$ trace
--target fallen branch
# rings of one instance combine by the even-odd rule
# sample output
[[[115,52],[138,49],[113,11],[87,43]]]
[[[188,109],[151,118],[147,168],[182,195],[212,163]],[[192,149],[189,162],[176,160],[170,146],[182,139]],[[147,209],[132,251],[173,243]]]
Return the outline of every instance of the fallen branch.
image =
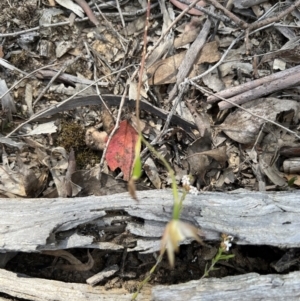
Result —
[[[225,102],[227,101],[222,101],[217,105],[219,105],[219,109],[222,110],[230,108],[234,106],[232,103],[238,104],[242,104],[247,102],[267,95],[281,90],[295,85],[300,83],[299,73],[293,73],[291,74],[264,84],[253,89],[228,99],[226,99],[230,101],[233,103]]]
[[[208,103],[213,103],[221,100],[219,97],[225,98],[229,98],[242,93],[246,92],[263,85],[264,84],[269,83],[275,80],[284,78],[287,76],[298,74],[300,71],[300,66],[296,66],[280,72],[275,73],[271,75],[260,78],[243,84],[238,86],[232,87],[217,93],[208,97],[207,100]]]

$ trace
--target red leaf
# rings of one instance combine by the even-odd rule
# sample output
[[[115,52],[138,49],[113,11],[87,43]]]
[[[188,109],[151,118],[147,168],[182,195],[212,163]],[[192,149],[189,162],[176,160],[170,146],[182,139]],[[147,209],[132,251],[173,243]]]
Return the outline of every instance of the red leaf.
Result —
[[[119,128],[114,135],[111,140],[108,147],[106,155],[106,160],[108,165],[110,169],[114,171],[118,166],[122,171],[124,175],[124,180],[128,181],[130,179],[135,156],[135,146],[137,142],[138,138],[138,134],[134,128],[129,124],[127,120],[123,120],[120,124]]]

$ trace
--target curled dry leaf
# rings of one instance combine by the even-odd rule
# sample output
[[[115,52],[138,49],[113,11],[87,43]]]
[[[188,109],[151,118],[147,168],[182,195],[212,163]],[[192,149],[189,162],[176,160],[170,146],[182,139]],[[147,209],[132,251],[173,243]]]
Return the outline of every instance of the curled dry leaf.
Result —
[[[97,150],[104,150],[108,137],[107,133],[103,131],[104,132],[99,132],[96,128],[92,127],[91,127],[87,129],[85,137],[85,141],[87,146],[92,149]]]

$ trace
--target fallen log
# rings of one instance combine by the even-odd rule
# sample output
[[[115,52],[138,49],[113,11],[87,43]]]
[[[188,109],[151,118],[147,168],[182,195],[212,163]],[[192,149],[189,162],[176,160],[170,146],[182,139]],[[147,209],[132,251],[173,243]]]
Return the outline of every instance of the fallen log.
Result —
[[[237,276],[229,276],[221,279],[215,278],[211,278],[187,282],[189,283],[167,286],[157,286],[152,289],[152,300],[159,301],[180,301],[185,300],[200,301],[232,300],[230,301],[251,300],[290,300],[295,301],[300,299],[300,284],[299,280],[300,272],[294,272],[287,275],[276,275],[272,274],[268,275],[261,275],[253,273]]]
[[[180,301],[184,300],[203,301],[213,301],[234,300],[238,301],[243,300],[251,301],[258,300],[286,300],[295,301],[300,299],[300,272],[293,272],[286,275],[261,275],[253,273],[237,276],[230,276],[219,279],[213,278],[203,279],[175,285],[150,287],[149,285],[145,287],[136,300],[169,301]],[[131,300],[132,295],[123,289],[115,289],[107,291],[101,287],[91,287],[85,284],[67,283],[58,281],[34,278],[24,276],[0,269],[0,292],[4,293],[13,297],[21,298],[25,300],[40,301],[63,301],[67,300],[78,301],[98,301]],[[6,299],[0,297],[0,300],[6,301]]]
[[[103,240],[95,244],[91,235],[83,235],[78,232],[78,228],[88,224],[93,224],[104,234],[110,231],[128,232],[135,236],[137,246],[132,250],[152,252],[159,249],[158,243],[166,223],[171,217],[173,197],[170,190],[151,190],[138,192],[139,203],[133,201],[127,193],[106,196],[65,199],[0,199],[0,252],[39,252],[43,250],[55,250],[76,247],[85,248],[120,249],[124,247],[120,244]],[[202,193],[197,196],[187,196],[182,213],[182,219],[202,229],[207,240],[219,240],[220,233],[226,233],[234,236],[236,244],[266,245],[289,248],[294,247],[300,247],[300,234],[298,230],[298,222],[300,218],[300,200],[296,192],[278,192],[270,193],[248,192],[243,191],[231,193]],[[115,219],[122,220],[122,224],[116,224]]]
[[[122,250],[125,246],[128,252],[135,251],[149,253],[159,250],[160,239],[165,225],[171,217],[173,199],[171,190],[152,190],[138,192],[139,202],[133,201],[127,193],[118,194],[107,196],[66,199],[0,199],[0,253],[5,256],[15,252],[37,252],[75,248],[96,248],[108,250]],[[235,236],[234,243],[242,245],[265,245],[289,248],[295,248],[300,247],[300,235],[298,229],[300,217],[300,201],[296,192],[278,192],[268,193],[250,192],[242,190],[230,193],[202,193],[197,196],[187,196],[182,213],[182,219],[202,229],[206,240],[218,242],[221,232]],[[18,282],[28,278],[18,277],[12,273],[0,269],[0,293],[5,293],[17,297],[16,288],[22,289]],[[211,286],[211,278],[199,282],[196,287],[192,289],[194,281],[183,284],[179,290],[193,291],[194,300],[212,300],[207,292]],[[248,274],[248,279],[238,275],[245,286],[237,286],[242,291],[246,291],[250,284],[257,282],[258,287],[263,276]],[[265,275],[270,277],[261,284],[261,290],[266,291],[274,289],[274,283],[284,283],[289,278],[271,281],[275,276]],[[173,290],[172,286],[164,289],[158,288],[153,289],[153,300],[172,300],[160,297],[166,295],[165,290]],[[35,292],[24,292],[23,298],[33,300],[60,300],[55,297],[47,299],[32,298]],[[113,295],[104,297],[97,294],[98,300],[124,300]],[[120,233],[119,238],[123,235],[126,239],[108,240],[109,233]],[[94,234],[87,231],[92,225],[99,233],[99,239],[95,240]],[[10,286],[14,283],[15,288],[4,288],[2,278],[9,279]],[[292,285],[291,290],[296,286],[299,292],[300,284],[291,276]],[[129,236],[133,244],[130,248],[126,244]],[[94,300],[82,294],[80,300]],[[70,284],[74,291],[77,290],[77,284]],[[89,287],[88,291],[92,292],[94,288]],[[231,283],[238,283],[232,278]],[[222,300],[216,295],[215,300]],[[247,300],[256,299],[250,296]],[[227,277],[220,280],[226,282]],[[235,300],[230,295],[229,300]],[[130,299],[128,293],[126,301]],[[69,299],[76,300],[75,296]],[[224,295],[220,294],[223,301]],[[27,293],[31,296],[26,297]]]
[[[37,301],[65,301],[69,300],[76,301],[97,301],[130,300],[131,296],[125,289],[106,290],[102,287],[92,287],[86,284],[68,283],[58,281],[35,278],[28,277],[0,269],[0,293],[4,293],[8,295],[26,300]],[[146,289],[139,297],[137,300],[150,300],[150,290]]]

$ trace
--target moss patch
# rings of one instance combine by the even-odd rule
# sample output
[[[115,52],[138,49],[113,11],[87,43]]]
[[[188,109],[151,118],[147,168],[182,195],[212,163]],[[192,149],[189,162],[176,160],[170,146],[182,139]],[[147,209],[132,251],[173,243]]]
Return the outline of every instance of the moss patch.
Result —
[[[81,125],[77,123],[72,121],[67,121],[65,120],[61,122],[61,129],[58,135],[57,142],[57,146],[61,146],[65,148],[69,152],[72,147],[75,152],[75,157],[76,161],[77,169],[81,169],[86,168],[87,165],[93,166],[100,162],[100,157],[99,152],[94,151],[88,148],[87,147],[85,141],[85,129]]]

